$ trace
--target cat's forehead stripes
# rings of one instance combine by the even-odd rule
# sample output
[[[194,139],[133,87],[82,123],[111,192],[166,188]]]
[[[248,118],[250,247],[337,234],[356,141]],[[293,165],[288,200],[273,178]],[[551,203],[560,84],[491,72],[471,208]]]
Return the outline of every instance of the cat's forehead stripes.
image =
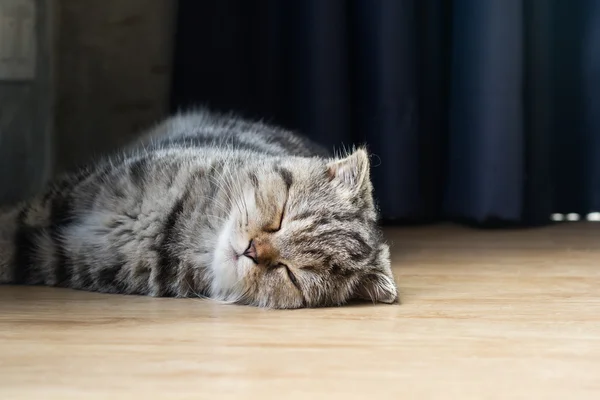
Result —
[[[249,174],[249,178],[252,185],[255,190],[259,188],[259,181],[257,176],[255,172],[250,172]]]
[[[278,172],[286,186],[287,190],[289,190],[292,185],[294,180],[292,172],[288,169],[283,167],[277,167],[274,169]]]
[[[273,166],[273,170],[276,172],[279,177],[283,182],[287,190],[289,190],[294,181],[293,174],[289,169],[282,167],[277,166]],[[255,190],[258,190],[260,187],[260,181],[256,172],[250,171],[248,175],[249,180]],[[266,187],[265,190],[269,190]]]

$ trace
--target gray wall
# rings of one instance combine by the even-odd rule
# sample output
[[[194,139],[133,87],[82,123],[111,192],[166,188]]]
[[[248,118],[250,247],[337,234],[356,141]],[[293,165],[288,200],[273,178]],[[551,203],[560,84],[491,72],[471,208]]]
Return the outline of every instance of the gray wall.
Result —
[[[10,203],[36,192],[49,177],[66,168],[112,149],[131,139],[140,131],[164,116],[168,110],[173,33],[176,4],[175,0],[35,0],[37,11],[36,35],[38,39],[37,68],[34,79],[16,82],[0,80],[0,203]]]
[[[58,86],[55,132],[56,156],[56,166],[59,170],[111,149],[131,139],[140,131],[164,116],[168,108],[173,33],[176,0],[57,0],[60,32],[57,47]]]
[[[15,202],[38,191],[51,174],[52,160],[53,97],[54,89],[53,69],[54,23],[52,0],[34,0],[35,11],[32,15],[35,21],[34,33],[35,37],[35,70],[33,75],[15,80],[5,75],[0,81],[0,204]],[[3,7],[0,12],[8,12]],[[8,2],[1,4],[6,7]],[[4,18],[9,14],[3,14]]]

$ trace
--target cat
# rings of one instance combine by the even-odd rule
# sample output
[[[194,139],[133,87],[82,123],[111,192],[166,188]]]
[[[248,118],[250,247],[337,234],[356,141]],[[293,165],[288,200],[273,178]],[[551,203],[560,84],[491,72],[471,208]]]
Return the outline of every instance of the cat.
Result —
[[[163,297],[201,297],[223,302],[277,309],[288,309],[344,305],[352,300],[367,300],[377,303],[398,303],[398,290],[390,265],[390,252],[379,226],[370,173],[369,153],[363,147],[335,157],[304,136],[276,126],[206,109],[194,109],[177,113],[156,124],[138,140],[111,156],[64,174],[51,183],[42,194],[0,212],[0,283],[53,286],[108,293],[145,295]]]

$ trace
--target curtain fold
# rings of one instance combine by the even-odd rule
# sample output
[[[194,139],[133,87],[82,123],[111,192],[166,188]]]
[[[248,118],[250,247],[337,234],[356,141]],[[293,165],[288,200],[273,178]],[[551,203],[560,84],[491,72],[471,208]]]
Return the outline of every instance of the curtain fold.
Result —
[[[532,224],[546,223],[549,217],[554,211],[554,192],[552,163],[553,135],[552,131],[553,125],[552,117],[554,113],[553,90],[554,85],[552,57],[554,53],[554,47],[550,39],[553,31],[553,7],[549,1],[544,7],[539,7],[535,2],[527,1],[524,5],[524,78],[523,87],[524,119],[524,130],[525,162],[523,171],[524,181],[523,221]]]
[[[331,149],[366,143],[373,154],[373,181],[384,219],[392,221],[424,221],[456,220],[484,224],[492,222],[531,225],[549,223],[551,213],[586,213],[600,210],[600,95],[600,0],[583,0],[579,2],[512,0],[308,0],[300,2],[269,0],[224,0],[203,2],[180,0],[172,101],[175,108],[201,103],[218,110],[234,110],[249,117],[260,118],[301,131]]]
[[[600,1],[595,1],[590,3],[585,16],[582,45],[583,81],[584,116],[583,120],[585,136],[589,139],[586,154],[587,161],[586,170],[591,172],[587,176],[587,189],[586,198],[588,199],[587,210],[596,212],[600,210]]]
[[[508,220],[518,220],[522,215],[524,146],[523,139],[523,100],[522,96],[523,74],[523,8],[520,0],[481,1],[477,0],[459,0],[454,2],[453,17],[453,36],[451,72],[451,79],[448,176],[445,209],[449,216],[472,218],[478,221],[493,218]]]
[[[354,140],[368,144],[370,151],[375,155],[373,180],[377,191],[386,194],[379,196],[380,208],[389,215],[420,215],[420,185],[419,168],[420,152],[416,151],[419,145],[419,107],[416,41],[416,11],[414,2],[372,2],[368,0],[349,2],[355,7],[352,11],[351,27],[354,31],[353,54],[348,63],[354,67],[351,84],[354,86],[353,113],[349,116],[355,129]]]

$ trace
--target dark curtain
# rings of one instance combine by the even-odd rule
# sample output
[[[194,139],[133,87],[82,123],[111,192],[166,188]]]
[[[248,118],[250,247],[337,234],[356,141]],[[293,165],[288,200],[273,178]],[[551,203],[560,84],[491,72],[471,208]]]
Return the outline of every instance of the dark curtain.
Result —
[[[391,221],[417,222],[455,220],[481,224],[511,224],[534,225],[549,223],[551,213],[586,213],[600,210],[600,0],[366,0],[215,0],[209,1],[179,0],[173,87],[173,109],[201,103],[217,110],[234,110],[250,118],[259,118],[300,131],[331,149],[366,143],[373,154],[373,180],[384,219]]]

